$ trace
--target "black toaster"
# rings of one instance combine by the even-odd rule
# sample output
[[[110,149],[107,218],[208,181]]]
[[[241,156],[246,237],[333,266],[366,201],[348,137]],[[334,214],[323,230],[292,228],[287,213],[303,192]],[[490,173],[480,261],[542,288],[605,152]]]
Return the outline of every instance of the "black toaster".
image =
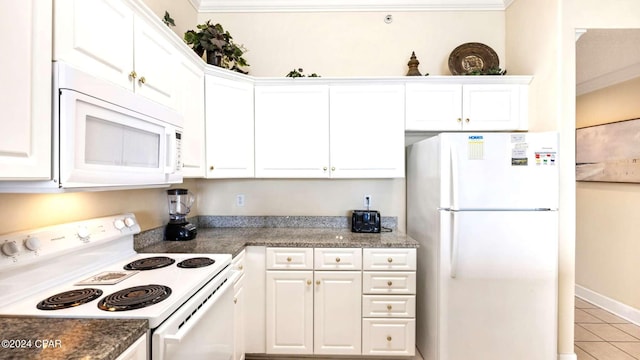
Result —
[[[379,212],[374,210],[353,210],[352,213],[352,223],[351,221],[352,232],[363,233],[381,233],[381,217]]]

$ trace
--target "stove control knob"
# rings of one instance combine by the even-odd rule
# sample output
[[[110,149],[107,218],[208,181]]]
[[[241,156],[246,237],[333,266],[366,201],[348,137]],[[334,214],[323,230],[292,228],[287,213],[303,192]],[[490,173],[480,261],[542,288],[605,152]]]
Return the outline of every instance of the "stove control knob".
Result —
[[[80,226],[77,230],[77,234],[80,239],[84,241],[89,240],[90,234],[90,232],[88,228],[84,226]]]
[[[24,241],[24,243],[25,247],[29,250],[34,251],[38,250],[41,246],[41,243],[39,239],[35,237],[27,237]]]
[[[19,251],[19,249],[15,241],[10,241],[12,242],[6,242],[3,244],[1,249],[4,254],[8,256],[12,256],[16,255]]]
[[[114,221],[114,225],[117,230],[122,230],[125,226],[125,221],[122,220],[122,219],[118,219]]]
[[[130,217],[126,217],[124,220],[124,224],[128,227],[132,227],[132,226],[136,225],[136,223],[134,219]]]

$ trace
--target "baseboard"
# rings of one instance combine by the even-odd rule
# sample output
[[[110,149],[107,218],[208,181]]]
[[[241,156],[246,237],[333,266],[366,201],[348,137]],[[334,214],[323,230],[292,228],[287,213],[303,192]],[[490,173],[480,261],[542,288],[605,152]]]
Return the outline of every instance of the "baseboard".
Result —
[[[558,360],[577,360],[577,355],[574,353],[570,353],[572,354],[558,354]]]
[[[582,286],[576,285],[575,288],[575,295],[580,298],[596,305],[628,321],[637,325],[640,325],[640,310],[605,296]]]

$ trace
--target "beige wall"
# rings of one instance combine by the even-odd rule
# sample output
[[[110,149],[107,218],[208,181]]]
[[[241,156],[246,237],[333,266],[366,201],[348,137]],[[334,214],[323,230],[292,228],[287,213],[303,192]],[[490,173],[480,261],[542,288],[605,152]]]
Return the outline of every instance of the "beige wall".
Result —
[[[376,12],[278,13],[204,13],[199,15],[200,24],[210,19],[215,23],[219,23],[231,33],[237,43],[243,44],[249,50],[245,57],[250,65],[249,70],[253,76],[284,76],[291,70],[302,67],[305,74],[317,73],[325,77],[334,76],[404,76],[408,70],[407,63],[413,50],[420,62],[419,69],[422,74],[449,75],[448,58],[452,50],[460,44],[468,42],[482,42],[493,48],[500,58],[500,67],[509,69],[504,53],[504,11],[489,12]],[[387,25],[383,20],[387,14],[393,15],[393,22]]]
[[[170,28],[182,39],[184,34],[187,30],[194,29],[197,22],[198,13],[190,1],[186,0],[179,1],[173,0],[143,0],[146,5],[161,19],[164,17],[165,11],[169,12],[170,16],[174,19],[176,26]]]
[[[637,225],[640,221],[640,214],[637,210],[637,206],[640,202],[640,184],[601,183],[591,182],[577,182],[577,226],[576,249],[576,284],[640,310],[640,299],[637,295],[637,286],[640,282],[640,272],[637,266],[637,255],[640,251],[640,243],[638,237]],[[582,127],[635,118],[640,118],[640,104],[637,100],[640,89],[640,77],[580,96],[576,100],[576,127]]]

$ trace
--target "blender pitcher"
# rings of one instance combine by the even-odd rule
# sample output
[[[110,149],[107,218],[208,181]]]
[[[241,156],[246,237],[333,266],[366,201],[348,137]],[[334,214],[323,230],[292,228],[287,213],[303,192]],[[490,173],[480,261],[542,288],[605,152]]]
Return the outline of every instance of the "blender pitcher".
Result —
[[[196,226],[189,223],[186,219],[187,214],[189,213],[195,199],[194,195],[186,189],[167,189],[168,199],[168,204],[170,220],[165,229],[165,240],[179,241],[180,240],[190,240],[196,237],[197,231]]]

